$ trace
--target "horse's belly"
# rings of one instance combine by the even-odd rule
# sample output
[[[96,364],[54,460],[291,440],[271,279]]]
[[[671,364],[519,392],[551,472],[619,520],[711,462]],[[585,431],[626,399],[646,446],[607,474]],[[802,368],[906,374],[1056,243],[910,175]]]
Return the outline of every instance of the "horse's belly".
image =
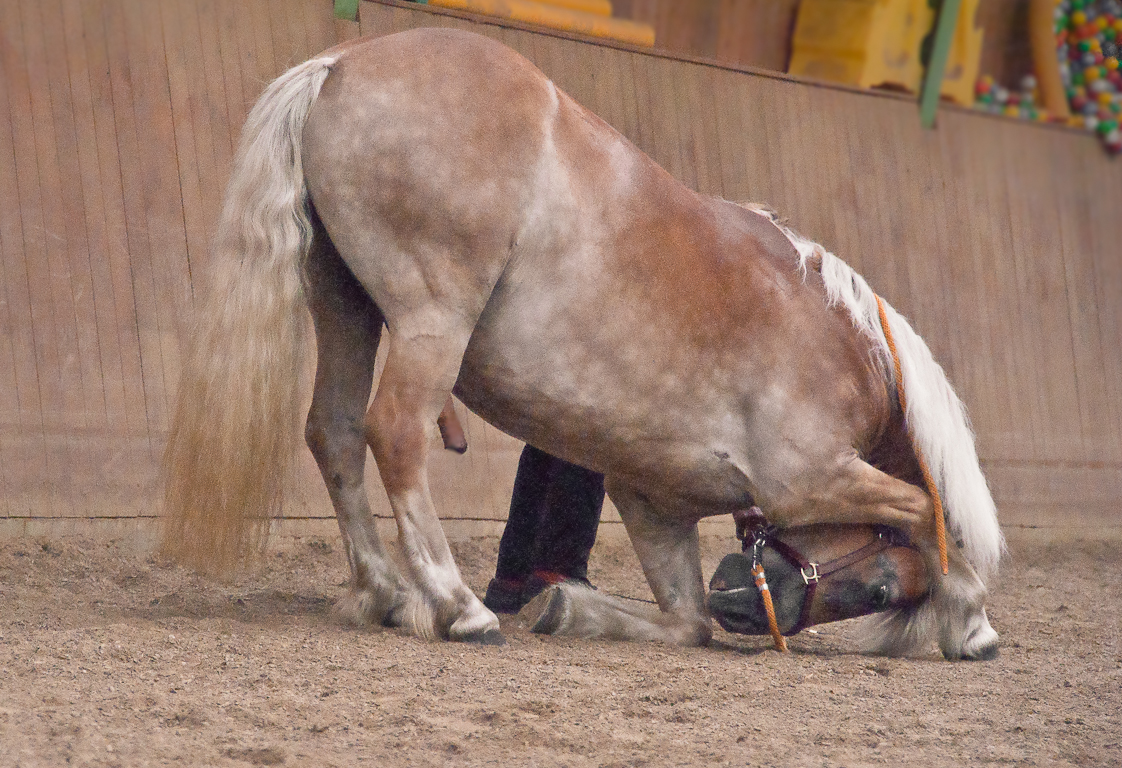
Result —
[[[724,460],[722,446],[736,440],[713,425],[723,420],[714,412],[722,409],[698,391],[692,399],[676,372],[653,354],[650,367],[626,363],[627,336],[640,333],[623,327],[598,337],[574,319],[589,314],[587,308],[540,317],[486,315],[468,345],[455,391],[462,401],[485,420],[505,432],[571,462],[611,475],[648,494],[690,500],[699,516],[725,512],[752,498],[742,476]]]

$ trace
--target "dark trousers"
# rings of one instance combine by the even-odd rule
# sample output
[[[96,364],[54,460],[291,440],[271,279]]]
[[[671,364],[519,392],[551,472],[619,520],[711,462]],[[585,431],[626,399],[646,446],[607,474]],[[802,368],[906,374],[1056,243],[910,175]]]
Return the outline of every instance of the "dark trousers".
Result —
[[[595,540],[605,494],[603,475],[567,462],[527,445],[520,456],[507,523],[499,547],[496,578],[521,581],[535,571],[547,571],[571,578],[586,579],[588,559]]]

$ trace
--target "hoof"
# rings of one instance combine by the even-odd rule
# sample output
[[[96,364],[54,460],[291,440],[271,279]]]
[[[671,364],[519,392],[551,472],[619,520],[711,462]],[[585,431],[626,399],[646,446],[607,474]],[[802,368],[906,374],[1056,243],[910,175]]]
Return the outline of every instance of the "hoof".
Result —
[[[973,661],[990,661],[996,659],[999,655],[999,646],[995,638],[993,642],[982,646],[970,652],[964,652],[961,657],[962,660]]]
[[[382,627],[389,628],[401,628],[404,624],[404,618],[405,606],[403,602],[399,602],[390,608],[382,617],[379,623]]]
[[[487,646],[506,646],[508,643],[501,631],[493,628],[476,633],[457,638],[458,641]]]
[[[543,591],[527,604],[524,610],[528,618],[536,616],[530,628],[532,632],[539,634],[554,634],[560,629],[566,614],[566,600],[563,590],[556,585]]]
[[[983,609],[978,625],[963,644],[959,658],[964,660],[981,661],[986,661],[994,659],[998,656],[999,648],[999,635],[990,625]]]

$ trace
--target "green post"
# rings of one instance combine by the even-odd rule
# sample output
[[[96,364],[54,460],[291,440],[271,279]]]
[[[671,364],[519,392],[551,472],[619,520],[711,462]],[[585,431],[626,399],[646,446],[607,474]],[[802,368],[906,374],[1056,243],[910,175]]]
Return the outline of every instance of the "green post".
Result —
[[[921,123],[926,129],[934,126],[937,108],[940,96],[941,85],[960,10],[961,0],[943,0],[937,17],[930,55],[924,79],[920,101],[920,111]]]
[[[359,4],[359,0],[335,0],[334,5],[334,12],[335,18],[350,21],[357,21]]]

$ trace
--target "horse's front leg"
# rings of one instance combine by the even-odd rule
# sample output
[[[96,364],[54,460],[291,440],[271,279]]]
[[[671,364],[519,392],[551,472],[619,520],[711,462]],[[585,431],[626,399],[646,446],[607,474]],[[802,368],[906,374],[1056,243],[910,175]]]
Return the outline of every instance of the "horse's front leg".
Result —
[[[466,586],[455,563],[432,502],[426,471],[430,433],[454,383],[469,333],[438,332],[410,333],[408,323],[390,327],[388,357],[375,397],[365,417],[366,437],[373,453],[398,526],[400,545],[414,590],[401,617],[403,626],[419,636],[497,644],[504,643],[497,618]]]
[[[658,641],[688,646],[705,645],[713,635],[705,599],[696,520],[668,519],[659,515],[647,498],[608,478],[606,485],[608,493],[619,511],[658,604],[658,608],[605,595],[577,584],[563,583],[545,591],[523,609],[522,615],[531,620],[533,631],[567,636],[640,641]]]

